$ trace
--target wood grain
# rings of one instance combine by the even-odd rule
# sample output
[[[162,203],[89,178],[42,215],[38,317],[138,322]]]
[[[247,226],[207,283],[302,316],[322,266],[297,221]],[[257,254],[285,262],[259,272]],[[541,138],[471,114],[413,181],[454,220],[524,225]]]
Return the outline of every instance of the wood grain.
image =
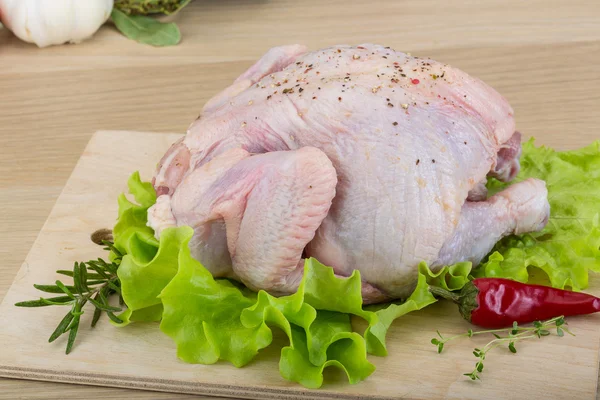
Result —
[[[0,29],[0,186],[0,257],[0,298],[6,292],[89,138],[97,129],[120,129],[183,132],[207,99],[231,81],[267,49],[275,44],[303,43],[313,48],[342,43],[374,42],[447,62],[483,79],[506,96],[515,109],[519,128],[525,135],[537,137],[540,142],[563,148],[574,148],[599,138],[600,78],[597,70],[600,60],[600,2],[593,0],[581,1],[503,0],[447,2],[434,0],[400,1],[234,0],[198,0],[176,18],[185,39],[178,47],[161,49],[140,45],[124,38],[110,25],[103,27],[93,39],[77,46],[64,46],[42,49],[20,42],[5,30]],[[42,393],[60,398],[65,385],[0,380],[0,398],[32,398]],[[79,387],[68,390],[76,397],[101,398],[111,393],[118,398],[137,396],[138,392]]]

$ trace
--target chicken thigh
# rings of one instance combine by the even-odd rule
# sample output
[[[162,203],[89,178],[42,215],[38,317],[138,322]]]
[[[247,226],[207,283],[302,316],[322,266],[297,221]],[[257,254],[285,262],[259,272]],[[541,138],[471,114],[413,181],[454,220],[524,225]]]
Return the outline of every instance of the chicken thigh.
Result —
[[[485,183],[488,175],[508,182],[519,172],[520,134],[516,132],[512,108],[501,95],[481,81],[457,69],[430,59],[421,59],[377,45],[367,44],[359,46],[337,46],[312,52],[298,45],[273,48],[223,92],[210,100],[184,137],[172,146],[160,162],[153,182],[159,197],[147,216],[158,237],[166,227],[189,225],[195,229],[190,245],[192,255],[216,276],[240,280],[249,287],[280,295],[295,292],[302,277],[304,259],[311,256],[332,267],[338,276],[349,276],[355,269],[361,272],[365,304],[405,297],[413,290],[417,277],[417,265],[424,260],[433,268],[461,261],[480,262],[502,236],[540,230],[548,221],[549,209],[544,181],[530,179],[513,185],[488,199]]]

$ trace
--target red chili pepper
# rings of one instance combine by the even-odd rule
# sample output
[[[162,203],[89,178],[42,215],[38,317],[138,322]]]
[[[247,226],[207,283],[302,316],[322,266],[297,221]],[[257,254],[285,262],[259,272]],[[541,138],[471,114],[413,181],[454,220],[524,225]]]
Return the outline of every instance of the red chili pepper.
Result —
[[[568,316],[590,314],[600,311],[600,299],[588,294],[558,289],[545,286],[526,284],[506,279],[496,278],[478,278],[466,284],[459,293],[453,293],[438,287],[430,287],[430,291],[434,294],[448,299],[458,304],[460,313],[468,321],[476,325],[491,329],[509,327],[515,322],[520,323],[527,323],[549,319],[560,316]]]

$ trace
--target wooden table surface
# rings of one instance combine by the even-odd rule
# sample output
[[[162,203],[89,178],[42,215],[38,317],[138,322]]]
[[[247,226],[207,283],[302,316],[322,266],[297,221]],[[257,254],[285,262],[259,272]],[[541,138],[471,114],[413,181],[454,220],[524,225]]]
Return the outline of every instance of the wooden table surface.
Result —
[[[565,149],[578,147],[600,138],[600,1],[508,0],[451,2],[432,0],[407,1],[375,0],[364,1],[280,0],[198,0],[173,19],[180,25],[184,40],[178,47],[154,48],[127,40],[110,25],[104,26],[93,39],[82,44],[41,49],[21,42],[4,29],[0,29],[0,244],[0,299],[5,294],[90,136],[99,129],[184,132],[209,97],[227,85],[271,46],[301,42],[313,49],[336,44],[376,43],[446,62],[482,79],[505,95],[515,109],[518,128],[527,136],[534,136],[542,143]],[[129,390],[0,379],[0,399],[35,398],[182,398],[192,397]]]

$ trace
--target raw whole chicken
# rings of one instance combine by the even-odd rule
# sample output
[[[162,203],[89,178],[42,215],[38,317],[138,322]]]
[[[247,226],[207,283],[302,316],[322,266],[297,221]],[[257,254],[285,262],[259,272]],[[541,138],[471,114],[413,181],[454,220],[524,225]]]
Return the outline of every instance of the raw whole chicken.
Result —
[[[499,93],[476,78],[448,65],[398,52],[388,47],[366,44],[359,46],[338,46],[311,52],[299,44],[273,48],[225,90],[210,100],[184,137],[172,146],[160,162],[153,183],[159,197],[147,216],[158,237],[165,228],[189,224],[195,230],[190,245],[192,255],[217,277],[235,278],[254,290],[263,289],[275,295],[293,294],[302,278],[304,259],[310,256],[333,268],[337,276],[348,276],[356,269],[361,271],[363,303],[374,303],[408,296],[416,284],[418,262],[425,261],[434,269],[460,261],[480,262],[502,236],[540,230],[548,222],[549,212],[545,182],[531,178],[488,198],[485,185],[487,175],[509,182],[519,172],[520,141],[510,105]]]

